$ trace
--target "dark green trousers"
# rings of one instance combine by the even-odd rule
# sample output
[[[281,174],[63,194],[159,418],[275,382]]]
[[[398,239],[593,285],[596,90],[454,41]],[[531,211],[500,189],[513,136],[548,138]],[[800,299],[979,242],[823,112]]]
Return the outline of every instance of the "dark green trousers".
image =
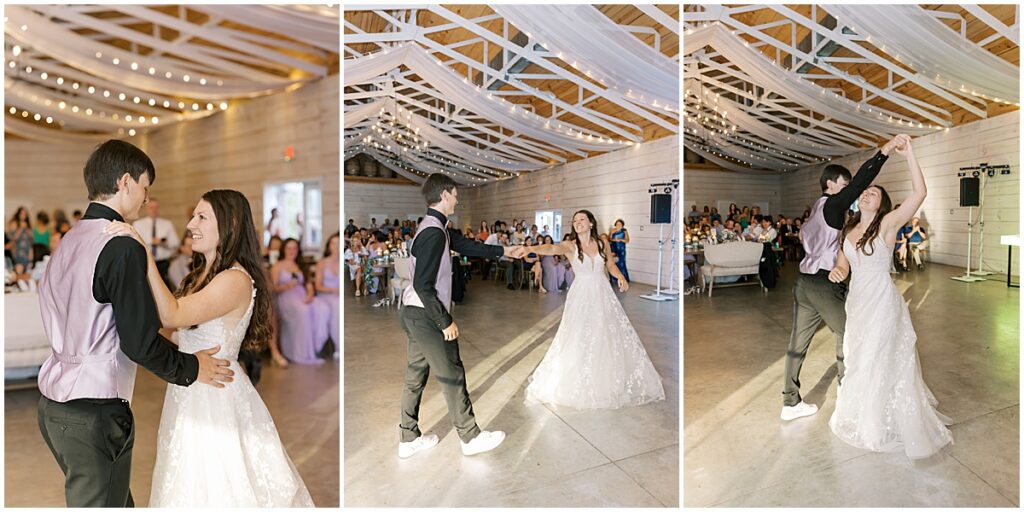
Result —
[[[400,430],[402,442],[411,442],[421,435],[418,423],[419,410],[423,391],[431,370],[441,387],[452,422],[461,440],[467,443],[481,432],[476,422],[466,383],[465,370],[459,354],[458,341],[445,341],[442,333],[434,323],[428,319],[423,308],[405,305],[399,312],[400,321],[408,336],[407,368],[401,402],[401,419]]]
[[[41,396],[38,406],[38,422],[43,437],[65,476],[65,494],[68,507],[134,507],[129,487],[132,452],[135,434],[135,423],[128,402],[118,399],[79,399],[61,403]]]
[[[845,304],[845,285],[833,283],[827,279],[827,272],[814,275],[799,274],[793,289],[794,308],[793,325],[786,356],[785,365],[784,406],[794,406],[801,402],[799,375],[812,339],[822,321],[836,334],[836,352],[839,384],[844,375],[843,339],[846,321]]]

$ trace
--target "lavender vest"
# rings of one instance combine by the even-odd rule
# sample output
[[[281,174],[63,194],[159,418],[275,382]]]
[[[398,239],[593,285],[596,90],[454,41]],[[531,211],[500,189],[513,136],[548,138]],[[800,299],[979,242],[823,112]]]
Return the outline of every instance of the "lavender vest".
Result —
[[[420,224],[410,246],[414,248],[417,238],[427,229],[434,228],[441,229],[445,236],[445,244],[435,284],[438,298],[446,310],[450,313],[451,309],[452,281],[452,266],[450,254],[450,241],[446,227],[435,216],[427,215]],[[423,303],[411,284],[404,291],[402,297],[402,304],[420,307],[424,307]],[[415,280],[416,257],[410,256],[410,280]]]
[[[839,230],[830,227],[825,221],[823,209],[828,196],[823,196],[815,202],[808,219],[803,225],[801,232],[802,245],[806,254],[799,266],[800,272],[806,274],[814,274],[821,270],[830,270],[835,266],[837,255]]]
[[[93,295],[93,282],[96,264],[101,251],[113,237],[102,232],[110,221],[103,219],[86,219],[81,221],[62,238],[60,246],[51,257],[39,286],[40,306],[45,332],[51,344],[52,353],[42,366],[38,378],[38,386],[43,396],[55,401],[64,402],[81,398],[119,398],[131,401],[136,373],[136,364],[126,357],[121,350],[111,304],[98,304]]]

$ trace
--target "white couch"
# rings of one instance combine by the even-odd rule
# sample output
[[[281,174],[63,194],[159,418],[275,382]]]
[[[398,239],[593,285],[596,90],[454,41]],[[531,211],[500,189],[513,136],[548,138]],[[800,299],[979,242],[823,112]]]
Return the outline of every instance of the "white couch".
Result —
[[[713,245],[706,245],[704,249],[705,264],[701,268],[704,287],[708,289],[708,296],[712,294],[716,277],[754,275],[758,276],[756,284],[760,284],[764,292],[768,292],[759,278],[759,266],[764,244],[747,241],[737,241]],[[738,286],[756,283],[751,282],[723,285],[719,287]]]
[[[51,353],[50,343],[45,333],[39,307],[39,298],[37,292],[17,292],[4,294],[4,347],[5,379],[18,380],[36,376],[42,364]]]

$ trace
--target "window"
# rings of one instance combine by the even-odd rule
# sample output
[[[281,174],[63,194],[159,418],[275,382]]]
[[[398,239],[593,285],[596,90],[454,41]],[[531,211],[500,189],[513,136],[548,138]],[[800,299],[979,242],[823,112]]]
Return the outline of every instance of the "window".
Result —
[[[264,186],[263,207],[263,235],[264,245],[268,244],[272,235],[276,234],[283,239],[295,238],[300,240],[304,252],[317,252],[324,241],[322,211],[322,188],[319,180],[310,180],[278,183],[269,183]],[[276,211],[276,216],[272,214]]]
[[[550,234],[555,244],[562,240],[562,210],[550,210],[548,211],[536,211],[534,224],[538,225],[538,232],[544,234],[547,226],[547,234]]]

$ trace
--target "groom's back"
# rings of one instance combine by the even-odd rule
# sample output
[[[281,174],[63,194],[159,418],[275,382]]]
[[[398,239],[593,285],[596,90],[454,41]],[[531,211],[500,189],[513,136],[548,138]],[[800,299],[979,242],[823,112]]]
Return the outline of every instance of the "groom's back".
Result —
[[[113,237],[102,232],[110,221],[103,219],[84,219],[67,233],[51,257],[39,287],[40,307],[44,328],[53,352],[41,368],[38,381],[41,393],[49,399],[59,402],[80,398],[117,398],[130,399],[133,390],[136,365],[121,352],[112,305],[98,302],[93,292],[96,267],[100,254]]]

